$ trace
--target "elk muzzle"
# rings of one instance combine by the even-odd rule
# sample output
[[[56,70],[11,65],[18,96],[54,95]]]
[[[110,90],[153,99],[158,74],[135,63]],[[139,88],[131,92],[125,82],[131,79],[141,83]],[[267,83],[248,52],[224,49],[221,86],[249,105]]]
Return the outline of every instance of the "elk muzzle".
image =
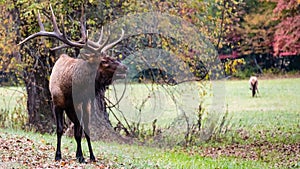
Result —
[[[116,70],[114,74],[113,80],[114,78],[114,80],[121,79],[125,79],[128,71],[128,67],[125,65],[119,62],[119,65]]]

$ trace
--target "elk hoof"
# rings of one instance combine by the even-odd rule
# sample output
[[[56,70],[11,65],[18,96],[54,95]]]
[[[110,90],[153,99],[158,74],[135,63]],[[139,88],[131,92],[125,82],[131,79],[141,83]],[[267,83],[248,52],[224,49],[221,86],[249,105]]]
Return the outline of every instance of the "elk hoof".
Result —
[[[77,157],[78,162],[81,163],[85,163],[85,160],[83,156],[79,157]]]
[[[94,156],[90,156],[90,161],[92,162],[96,162],[96,160]]]
[[[56,154],[55,157],[55,161],[60,161],[62,159],[61,154]]]

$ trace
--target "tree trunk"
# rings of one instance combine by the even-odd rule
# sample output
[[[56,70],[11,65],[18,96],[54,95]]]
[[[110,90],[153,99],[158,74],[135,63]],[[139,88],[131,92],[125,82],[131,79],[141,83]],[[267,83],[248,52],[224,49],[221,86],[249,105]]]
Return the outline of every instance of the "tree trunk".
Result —
[[[112,141],[118,142],[121,143],[133,143],[131,142],[133,141],[128,138],[123,137],[113,129],[113,127],[109,119],[109,115],[106,109],[105,97],[105,88],[100,88],[102,89],[96,90],[96,97],[94,101],[94,104],[91,116],[90,117],[90,121],[91,137],[93,140]]]
[[[33,68],[29,67],[24,69],[24,75],[25,83],[27,94],[27,104],[28,118],[29,116],[28,122],[28,126],[42,133],[46,132],[50,133],[54,131],[54,124],[55,124],[54,120],[55,118],[51,110],[51,103],[48,78],[50,72],[49,67],[52,67],[53,64],[49,62],[47,58],[51,58],[47,55],[43,55],[39,56],[30,56],[33,58],[35,63]],[[30,54],[39,55],[34,53]],[[49,65],[48,67],[44,65]]]
[[[29,43],[25,44],[21,49],[19,54],[21,63],[24,67],[20,73],[24,81],[26,89],[27,95],[27,100],[28,122],[27,127],[43,133],[46,132],[54,132],[54,117],[51,110],[50,93],[48,85],[49,83],[48,78],[53,64],[50,58],[51,54],[47,48],[43,44],[31,41],[30,45]],[[29,28],[33,28],[32,18],[28,18],[24,19],[24,13],[27,8],[25,4],[14,1],[14,16],[16,21],[17,27],[17,33],[18,37],[24,36],[29,36],[33,30]],[[17,42],[20,42],[21,38],[17,38]],[[32,26],[28,28],[28,24]]]
[[[252,54],[252,57],[254,61],[255,65],[259,71],[260,74],[264,73],[263,72],[262,68],[261,68],[257,62],[256,55]]]
[[[35,74],[34,74],[30,76],[27,83],[26,81],[26,88],[28,97],[27,98],[27,109],[29,117],[29,122],[28,120],[29,125],[35,129],[36,130],[43,133],[48,132],[53,132],[54,130],[54,117],[51,110],[51,105],[49,101],[50,95],[50,94],[47,83],[40,84],[38,81],[40,79],[36,79]],[[41,85],[39,86],[35,85],[37,84]]]

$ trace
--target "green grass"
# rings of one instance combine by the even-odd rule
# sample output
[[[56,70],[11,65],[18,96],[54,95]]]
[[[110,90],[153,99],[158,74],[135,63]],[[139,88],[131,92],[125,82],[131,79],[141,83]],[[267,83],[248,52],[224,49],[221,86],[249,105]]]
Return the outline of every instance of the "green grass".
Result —
[[[226,81],[225,84],[224,90],[226,97],[224,102],[228,105],[228,110],[232,118],[231,123],[237,127],[242,126],[242,127],[254,130],[266,129],[283,128],[290,129],[299,128],[300,120],[300,79],[295,78],[291,79],[283,79],[259,80],[259,89],[260,93],[258,98],[251,98],[251,92],[249,88],[247,80],[231,81]],[[11,111],[18,106],[23,108],[25,111],[25,102],[21,99],[24,95],[25,91],[21,88],[11,87],[0,87],[0,114],[4,111]],[[165,124],[178,115],[178,111],[174,113],[175,109],[172,101],[168,100],[165,104],[164,112],[158,111],[153,117],[159,117],[158,123]],[[136,102],[140,97],[137,93],[131,92],[128,94],[135,94],[132,102]],[[137,87],[142,90],[142,87]]]
[[[294,78],[296,79],[281,79],[263,80],[259,80],[259,96],[255,98],[252,98],[247,81],[230,81],[226,82],[226,102],[228,105],[228,109],[229,113],[232,118],[231,122],[235,128],[242,128],[254,133],[262,130],[269,131],[280,131],[286,133],[292,133],[294,136],[292,140],[285,140],[290,142],[300,141],[300,84],[300,79]]]
[[[98,141],[91,143],[93,144],[94,152],[98,161],[97,163],[110,163],[113,168],[152,168],[183,168],[181,169],[189,168],[193,169],[204,168],[260,168],[268,168],[268,165],[264,162],[248,160],[241,160],[228,157],[213,158],[205,157],[196,154],[194,155],[190,155],[186,153],[147,147],[143,147],[134,145],[122,145],[114,143],[105,143]],[[33,141],[36,148],[33,148],[33,155],[36,154],[43,156],[43,151],[35,149],[42,145],[47,145],[54,148],[56,141],[56,135],[41,134],[30,132],[25,132],[20,130],[4,129],[0,129],[0,138],[10,137],[16,135],[19,137],[24,137]],[[75,156],[76,146],[75,140],[73,138],[63,137],[62,142],[62,153],[64,159],[69,160],[73,160]],[[54,163],[54,152],[51,148],[50,152],[46,151],[45,153],[53,153],[53,156],[47,154],[43,162],[48,164]],[[82,141],[84,157],[88,158],[88,148],[85,140]],[[85,168],[93,168],[93,164],[86,164]]]
[[[262,136],[258,133],[265,132],[269,135],[276,135],[268,141],[276,142],[280,141],[297,142],[300,138],[300,103],[300,79],[295,78],[291,79],[283,79],[259,80],[259,93],[258,97],[252,98],[247,80],[219,81],[213,83],[218,87],[212,91],[222,96],[215,99],[208,96],[203,104],[210,105],[212,100],[227,105],[230,119],[228,122],[231,130],[235,132],[237,130],[245,130],[250,133],[253,139],[257,139]],[[180,116],[180,112],[176,107],[171,97],[168,96],[163,88],[157,85],[149,86],[141,84],[135,84],[131,86],[127,86],[127,90],[123,99],[120,103],[120,109],[123,110],[125,115],[129,120],[138,121],[137,117],[140,117],[146,129],[151,127],[153,119],[158,118],[157,124],[161,126],[166,126],[172,122],[176,117]],[[201,86],[193,83],[188,83],[181,86],[175,86],[164,87],[173,92],[178,104],[182,106],[189,116],[194,117],[201,99],[188,99],[194,96],[201,95]],[[150,101],[144,105],[144,112],[139,116],[138,108],[142,105],[144,100]],[[115,86],[118,94],[123,92],[124,86]],[[224,113],[216,113],[215,116],[222,116]],[[153,104],[160,108],[156,109],[152,108]],[[292,136],[290,137],[282,137],[282,134]],[[209,108],[207,110],[209,114],[212,109]],[[152,97],[156,101],[151,101]],[[216,107],[213,104],[211,108]],[[112,93],[110,96],[114,96]]]
[[[259,140],[266,140],[270,142],[281,143],[300,143],[300,79],[295,78],[293,79],[283,79],[259,80],[259,97],[255,98],[251,98],[251,90],[250,92],[247,80],[231,81],[226,81],[224,86],[225,98],[224,103],[228,104],[228,110],[230,119],[229,124],[229,137],[240,137],[234,133],[239,129],[251,134],[249,140],[238,140],[241,144],[245,144]],[[104,162],[115,161],[115,168],[119,168],[126,166],[125,168],[270,168],[276,161],[271,160],[269,164],[259,160],[257,161],[222,156],[216,158],[202,157],[193,151],[187,151],[183,148],[175,152],[174,149],[168,150],[130,145],[121,145],[113,143],[93,142],[93,146],[98,159]],[[17,99],[23,96],[20,88],[0,88],[0,102],[1,110],[13,109],[16,106],[21,106]],[[55,135],[43,135],[35,133],[9,129],[0,129],[0,134],[7,133],[14,135],[22,135],[39,142],[42,138],[55,147],[56,139]],[[75,140],[67,137],[63,137],[64,153],[69,153],[73,158],[75,155]],[[168,119],[177,115],[177,113],[172,116],[171,112],[172,108],[167,108],[165,113],[158,116],[163,118],[160,124],[168,123]],[[222,143],[205,143],[205,146],[221,146],[233,143],[229,140],[224,139]],[[85,141],[83,142],[85,157],[88,153]],[[47,159],[50,164],[53,159]],[[134,99],[140,98],[137,94]]]
[[[229,112],[236,113],[240,113],[246,111],[259,111],[263,113],[266,112],[278,111],[282,111],[299,112],[300,108],[300,104],[298,104],[300,99],[300,81],[299,77],[294,79],[281,79],[263,80],[259,80],[259,93],[260,91],[259,97],[255,98],[251,98],[251,91],[249,90],[249,86],[247,81],[226,81],[226,100],[229,106]]]

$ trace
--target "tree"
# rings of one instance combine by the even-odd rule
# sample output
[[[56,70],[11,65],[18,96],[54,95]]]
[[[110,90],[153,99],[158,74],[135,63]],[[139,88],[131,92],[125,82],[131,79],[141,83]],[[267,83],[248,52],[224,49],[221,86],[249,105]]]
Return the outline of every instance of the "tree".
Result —
[[[17,72],[18,66],[18,62],[20,58],[19,55],[18,50],[13,50],[18,48],[16,43],[17,39],[18,30],[17,29],[18,25],[17,18],[17,14],[15,11],[14,6],[12,2],[6,4],[5,6],[3,2],[0,2],[0,11],[1,9],[0,16],[1,19],[0,32],[1,37],[0,42],[0,75],[1,77],[0,84],[4,82],[8,83],[8,85],[16,85],[15,82],[17,82],[17,79],[15,79],[15,73]]]
[[[247,55],[252,54],[256,55],[260,54],[265,55],[263,54],[268,54],[272,52],[272,45],[274,21],[272,21],[272,15],[273,3],[263,2],[259,2],[256,6],[252,6],[254,7],[248,10],[242,18],[240,24],[235,27],[235,31],[240,35],[239,42],[240,44],[238,50],[241,55]],[[250,5],[252,4],[247,4]]]
[[[275,56],[286,55],[299,55],[300,53],[300,33],[299,35],[300,29],[300,5],[299,1],[295,0],[276,0],[277,4],[275,9],[273,11],[275,18],[281,22],[274,28],[276,28],[273,45],[274,54]]]

